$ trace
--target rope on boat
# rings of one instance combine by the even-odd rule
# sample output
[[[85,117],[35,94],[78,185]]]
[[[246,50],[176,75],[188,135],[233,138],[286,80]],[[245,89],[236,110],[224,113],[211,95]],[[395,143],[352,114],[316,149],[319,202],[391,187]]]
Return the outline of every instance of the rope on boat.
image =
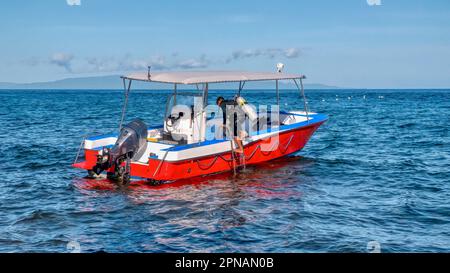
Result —
[[[207,170],[211,168],[218,159],[220,157],[216,156],[212,162],[206,167],[201,166],[200,162],[199,161],[198,159],[197,161],[198,167],[202,170]]]
[[[207,170],[211,168],[216,162],[219,158],[228,163],[233,161],[233,168],[235,172],[235,161],[234,157],[233,150],[231,150],[231,159],[224,158],[222,155],[217,155],[205,168],[205,165],[201,165],[200,160],[196,160],[198,167],[202,170]],[[257,146],[250,155],[250,156],[246,157],[244,153],[242,156],[244,163],[244,168],[246,163],[245,162],[251,160],[252,158],[256,153],[258,149],[259,149],[264,156],[268,156],[269,155],[274,151],[273,149],[277,143],[278,144],[279,144],[278,140],[273,146],[271,150],[266,153],[261,150],[261,144],[258,144]],[[282,150],[280,150],[282,154],[286,153],[287,149],[288,149],[290,144],[294,137],[294,135],[292,135],[286,145],[282,145],[284,146]]]
[[[283,152],[282,151],[283,154],[286,153],[287,150],[290,144],[294,137],[294,135],[291,135],[291,136],[287,144],[286,146],[285,144],[285,148]]]
[[[263,154],[265,156],[266,156],[270,155],[274,148],[276,146],[280,144],[278,140],[274,143],[274,145],[268,150],[270,151],[266,152],[261,149],[261,145],[258,145],[260,149],[262,155]]]
[[[167,150],[163,157],[163,158],[160,162],[158,166],[153,175],[154,178],[156,175],[159,171],[163,163],[164,162],[169,151]]]

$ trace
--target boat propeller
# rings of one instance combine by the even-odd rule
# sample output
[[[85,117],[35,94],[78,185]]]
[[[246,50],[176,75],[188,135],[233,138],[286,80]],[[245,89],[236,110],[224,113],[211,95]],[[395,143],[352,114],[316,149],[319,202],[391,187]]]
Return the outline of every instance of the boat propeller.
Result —
[[[112,148],[104,147],[97,156],[97,162],[91,171],[98,175],[106,170],[108,179],[121,182],[126,185],[130,180],[130,168],[131,160],[140,158],[146,150],[147,140],[147,126],[142,120],[136,119],[124,126],[121,130],[118,138]]]

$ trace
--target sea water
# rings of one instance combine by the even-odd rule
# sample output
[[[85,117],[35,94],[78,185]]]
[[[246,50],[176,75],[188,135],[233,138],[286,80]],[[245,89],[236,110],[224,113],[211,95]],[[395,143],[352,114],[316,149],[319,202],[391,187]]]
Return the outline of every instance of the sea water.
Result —
[[[294,156],[241,170],[236,176],[231,173],[156,187],[141,182],[122,189],[104,180],[88,180],[85,172],[71,167],[83,136],[117,131],[123,100],[123,92],[118,90],[0,90],[0,252],[7,252],[226,252],[450,252],[450,90],[337,90],[307,90],[308,104],[311,111],[329,114],[329,120],[318,129],[304,149]],[[127,112],[127,121],[139,116],[149,125],[161,124],[169,91],[132,91]],[[281,91],[281,108],[285,110],[301,110],[304,106],[297,91]],[[242,93],[249,103],[275,104],[274,92],[249,90]],[[212,103],[218,95],[232,98],[233,93],[222,91],[210,91]]]

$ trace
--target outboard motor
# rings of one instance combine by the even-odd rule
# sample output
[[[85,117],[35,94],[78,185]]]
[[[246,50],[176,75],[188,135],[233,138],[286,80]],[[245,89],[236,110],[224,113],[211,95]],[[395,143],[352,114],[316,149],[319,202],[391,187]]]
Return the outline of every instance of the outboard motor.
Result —
[[[127,124],[121,129],[119,137],[112,148],[104,148],[97,157],[97,163],[92,170],[94,173],[99,174],[105,170],[109,170],[107,174],[107,178],[127,184],[130,180],[130,166],[131,160],[140,158],[146,150],[147,140],[147,126],[141,119],[136,119]],[[114,166],[114,172],[108,169]]]

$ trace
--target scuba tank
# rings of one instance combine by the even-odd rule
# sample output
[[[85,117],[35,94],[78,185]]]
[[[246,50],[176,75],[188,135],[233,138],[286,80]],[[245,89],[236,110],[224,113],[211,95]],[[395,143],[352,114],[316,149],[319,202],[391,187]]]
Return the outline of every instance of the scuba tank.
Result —
[[[238,96],[235,100],[237,104],[249,118],[252,121],[256,120],[258,117],[257,113],[256,113],[255,109],[252,108],[243,97]]]

